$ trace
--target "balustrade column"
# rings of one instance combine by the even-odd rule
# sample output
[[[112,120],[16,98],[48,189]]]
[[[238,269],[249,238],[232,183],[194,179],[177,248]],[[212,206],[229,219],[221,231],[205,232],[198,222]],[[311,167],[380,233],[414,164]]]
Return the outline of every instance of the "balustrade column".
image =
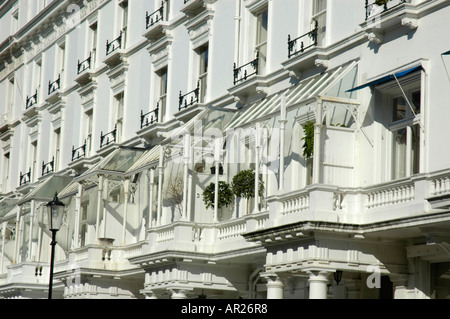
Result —
[[[327,278],[330,273],[328,271],[316,270],[312,270],[310,271],[306,271],[309,276],[310,291],[309,292],[309,299],[327,299],[327,286],[329,282],[328,278]]]
[[[122,239],[122,245],[125,245],[126,241],[126,234],[127,214],[128,208],[129,188],[129,179],[127,179],[125,180],[124,191],[124,213],[123,220]]]
[[[74,239],[72,245],[73,248],[79,248],[80,246],[80,229],[81,207],[81,200],[83,191],[83,187],[82,183],[78,183],[78,191],[76,195],[76,203],[75,214],[74,235]]]
[[[100,175],[99,178],[98,186],[97,209],[96,229],[96,238],[98,239],[100,236],[100,218],[102,210],[103,202],[103,175]]]

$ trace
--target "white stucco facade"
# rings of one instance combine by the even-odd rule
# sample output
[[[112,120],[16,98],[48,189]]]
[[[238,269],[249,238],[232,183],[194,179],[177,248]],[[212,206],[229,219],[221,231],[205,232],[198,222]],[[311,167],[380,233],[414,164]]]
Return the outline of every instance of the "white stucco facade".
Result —
[[[52,297],[70,299],[189,299],[193,298],[228,299],[444,299],[450,297],[450,145],[446,143],[450,79],[450,45],[441,35],[449,28],[450,0],[391,0],[380,6],[366,0],[114,0],[52,1],[0,0],[0,298],[46,298],[48,291],[51,233],[47,226],[46,205],[56,192],[66,206],[63,226],[58,232]],[[212,207],[206,208],[203,191],[212,183],[216,195],[220,185],[233,185],[233,178],[243,170],[254,174],[249,183],[254,195],[247,199],[233,195],[229,206],[218,207],[222,195],[213,196]],[[304,152],[305,141],[313,141],[309,155]]]

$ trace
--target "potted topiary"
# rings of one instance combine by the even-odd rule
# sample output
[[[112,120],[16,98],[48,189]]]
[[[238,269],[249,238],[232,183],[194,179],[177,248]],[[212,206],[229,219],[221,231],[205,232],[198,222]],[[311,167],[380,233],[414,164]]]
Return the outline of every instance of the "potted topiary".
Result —
[[[233,177],[232,184],[232,189],[234,194],[238,197],[246,199],[246,213],[248,213],[249,198],[255,198],[255,172],[252,170],[243,170]],[[258,193],[261,198],[263,196],[264,188],[264,183],[260,178]]]
[[[229,206],[232,202],[233,198],[233,193],[231,188],[228,183],[223,181],[219,181],[218,202],[218,209]],[[210,183],[205,189],[203,193],[203,200],[205,204],[207,209],[211,208],[214,209],[215,207],[215,183]]]

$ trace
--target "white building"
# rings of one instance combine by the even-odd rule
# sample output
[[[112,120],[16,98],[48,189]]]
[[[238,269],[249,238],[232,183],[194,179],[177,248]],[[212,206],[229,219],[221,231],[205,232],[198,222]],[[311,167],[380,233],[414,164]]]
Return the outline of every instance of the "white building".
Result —
[[[450,298],[450,146],[445,140],[450,134],[448,102],[450,97],[450,43],[440,36],[450,28],[450,0],[389,0],[384,6],[357,0],[97,0],[0,0],[0,296],[4,298],[46,298],[48,291],[51,234],[47,224],[45,207],[56,191],[66,206],[65,220],[57,238],[53,294],[57,298],[220,298],[271,299],[346,298],[350,299],[393,298],[417,299]],[[233,178],[242,171],[253,173],[247,185],[256,197],[216,195],[220,186],[235,185]],[[204,202],[204,190],[213,182],[210,208]],[[232,204],[219,208],[218,204],[229,198]]]

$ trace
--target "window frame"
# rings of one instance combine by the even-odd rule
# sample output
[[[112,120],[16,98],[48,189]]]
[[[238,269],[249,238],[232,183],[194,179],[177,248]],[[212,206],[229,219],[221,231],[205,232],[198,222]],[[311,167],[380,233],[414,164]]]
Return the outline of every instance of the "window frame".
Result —
[[[378,101],[381,106],[381,113],[385,112],[380,121],[385,124],[387,136],[386,137],[386,149],[388,153],[386,159],[386,175],[389,180],[393,180],[405,178],[418,174],[422,171],[422,163],[424,159],[423,152],[423,120],[424,104],[425,84],[422,73],[424,72],[420,71],[395,80],[374,87],[380,96]],[[394,99],[407,97],[408,101],[412,104],[412,95],[420,91],[420,103],[418,112],[412,112],[407,101],[405,99],[405,118],[399,119],[394,119]],[[398,160],[396,149],[396,133],[400,130],[405,130],[405,147],[404,162],[400,165],[404,168],[399,169]],[[418,137],[413,134],[418,133]]]

